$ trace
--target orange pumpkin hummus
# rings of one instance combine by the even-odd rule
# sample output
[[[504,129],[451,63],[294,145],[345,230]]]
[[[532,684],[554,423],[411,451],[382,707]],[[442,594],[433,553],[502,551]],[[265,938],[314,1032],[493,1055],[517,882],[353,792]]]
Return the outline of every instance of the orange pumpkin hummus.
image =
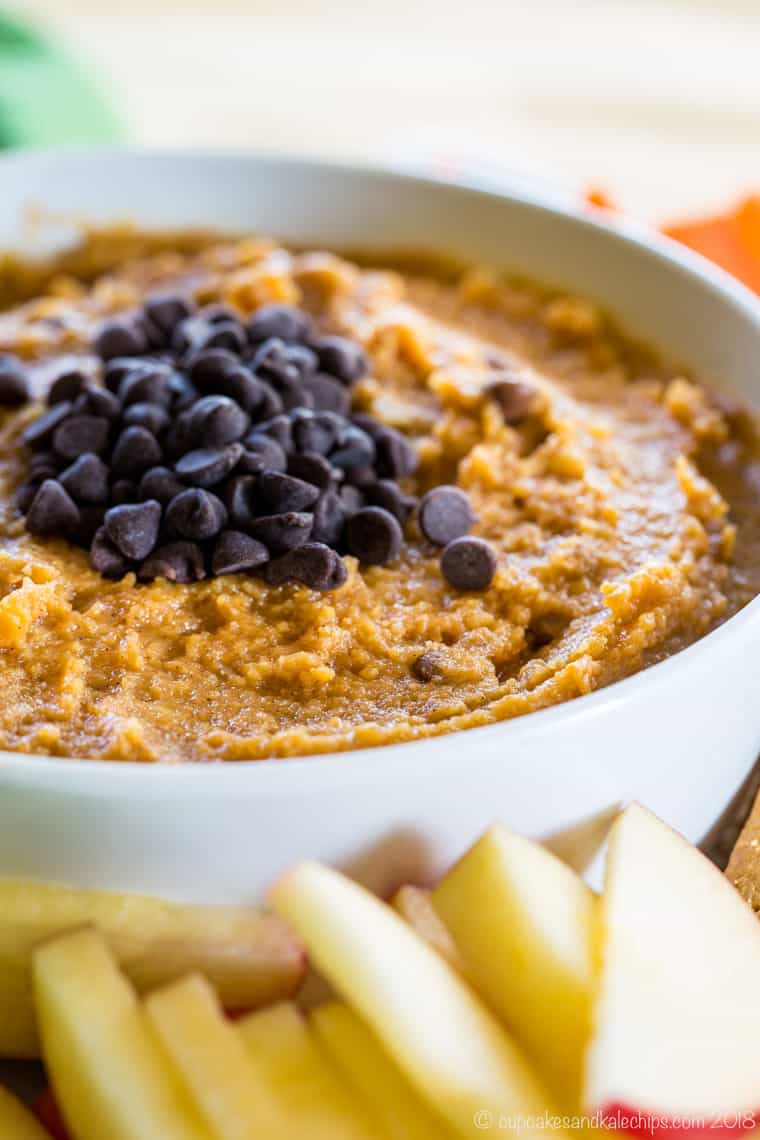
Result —
[[[606,317],[587,301],[501,280],[479,269],[439,278],[421,269],[367,269],[325,253],[291,253],[260,239],[146,249],[121,237],[118,267],[109,266],[98,238],[97,277],[85,283],[86,254],[76,263],[81,278],[54,276],[34,284],[40,295],[0,314],[0,347],[34,360],[38,392],[44,394],[48,363],[63,353],[87,354],[98,323],[166,284],[185,286],[203,301],[222,300],[246,313],[268,300],[296,301],[311,312],[322,329],[350,334],[367,348],[372,371],[355,390],[355,404],[402,430],[416,445],[421,466],[407,484],[412,493],[445,481],[465,488],[478,518],[473,532],[490,541],[499,558],[492,586],[481,592],[459,593],[441,577],[438,554],[411,524],[401,556],[388,566],[363,567],[349,557],[349,579],[340,589],[321,595],[299,585],[271,586],[239,573],[187,585],[105,580],[90,568],[86,553],[61,541],[30,536],[11,500],[26,463],[18,437],[35,408],[2,413],[0,438],[0,746],[11,750],[88,758],[174,762],[287,757],[410,740],[503,720],[588,693],[676,652],[737,611],[759,590],[760,477],[753,420],[618,335]],[[540,393],[531,414],[515,426],[505,422],[499,402],[484,394],[495,373],[508,370]]]

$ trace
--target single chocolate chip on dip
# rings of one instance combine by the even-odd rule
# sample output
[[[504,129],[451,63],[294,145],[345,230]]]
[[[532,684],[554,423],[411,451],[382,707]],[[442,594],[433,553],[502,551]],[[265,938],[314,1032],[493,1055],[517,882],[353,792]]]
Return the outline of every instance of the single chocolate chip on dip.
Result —
[[[441,569],[444,576],[449,583],[459,589],[469,591],[486,589],[492,583],[497,567],[497,560],[492,547],[481,538],[470,536],[458,538],[449,543],[443,552],[441,559]]]
[[[428,540],[438,546],[445,546],[456,538],[468,533],[475,520],[469,499],[465,493],[455,486],[442,486],[429,490],[421,501],[419,507],[419,523],[421,531]]]

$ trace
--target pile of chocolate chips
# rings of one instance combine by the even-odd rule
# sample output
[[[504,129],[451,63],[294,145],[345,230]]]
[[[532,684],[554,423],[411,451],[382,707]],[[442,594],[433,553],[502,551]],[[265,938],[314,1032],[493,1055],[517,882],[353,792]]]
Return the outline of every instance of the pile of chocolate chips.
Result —
[[[308,315],[292,305],[273,304],[260,307],[246,322],[223,304],[199,309],[184,296],[162,295],[149,299],[140,312],[105,323],[94,344],[102,363],[102,383],[77,367],[61,373],[50,386],[46,410],[26,427],[23,438],[31,453],[28,480],[18,489],[16,502],[33,534],[64,537],[89,549],[92,566],[105,577],[118,578],[132,569],[140,580],[196,581],[208,576],[251,570],[274,586],[295,580],[320,591],[338,588],[348,576],[342,555],[348,551],[365,564],[387,564],[399,554],[406,520],[415,508],[423,535],[444,549],[440,565],[447,580],[460,589],[482,589],[491,582],[497,564],[490,545],[466,534],[474,520],[466,494],[455,487],[435,487],[418,503],[398,483],[416,468],[416,450],[402,434],[367,414],[351,412],[350,387],[368,370],[364,349],[346,337],[318,335]],[[19,405],[29,397],[23,366],[13,356],[0,357],[0,403]]]

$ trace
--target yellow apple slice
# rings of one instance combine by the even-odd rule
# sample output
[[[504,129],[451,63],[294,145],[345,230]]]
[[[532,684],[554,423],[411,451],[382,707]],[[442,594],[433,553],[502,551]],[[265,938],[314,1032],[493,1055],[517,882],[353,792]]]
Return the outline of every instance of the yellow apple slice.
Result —
[[[417,1095],[408,1081],[380,1045],[372,1033],[349,1007],[339,1002],[328,1002],[312,1011],[309,1019],[319,1042],[349,1083],[363,1099],[385,1135],[396,1140],[450,1140],[454,1135]]]
[[[4,1088],[0,1086],[0,1140],[50,1140],[49,1134],[27,1110]]]
[[[464,975],[466,967],[464,960],[452,936],[435,909],[430,890],[412,885],[407,885],[400,888],[392,900],[393,907],[418,935],[434,949],[455,969]]]
[[[563,1106],[576,1109],[581,1100],[583,1055],[590,1035],[591,1000],[594,971],[593,942],[598,899],[576,874],[541,845],[495,825],[472,847],[433,891],[433,903],[464,958],[469,979],[493,1011],[505,1022]]]
[[[586,872],[595,859],[600,853],[608,837],[611,827],[621,810],[621,805],[617,803],[606,809],[543,837],[541,844],[579,874]]]
[[[270,900],[277,911],[290,922],[303,939],[318,968],[368,1025],[423,1099],[463,1137],[482,1136],[479,1120],[522,1117],[524,1139],[542,1132],[530,1122],[549,1107],[549,1097],[506,1032],[444,960],[420,939],[391,908],[335,871],[307,862],[296,867],[270,891]]]
[[[370,1114],[348,1085],[342,1082],[337,1071],[323,1054],[301,1012],[291,1003],[282,1003],[250,1015],[239,1022],[237,1028],[253,1062],[279,1100],[282,1112],[287,1120],[291,1137],[300,1137],[304,1140],[381,1140],[384,1135],[374,1128]]]
[[[0,879],[0,1056],[35,1057],[39,1051],[32,1000],[31,959],[34,948],[57,935],[86,926],[95,926],[102,932],[123,970],[141,993],[197,970],[210,978],[226,1008],[251,1009],[292,994],[304,973],[304,953],[282,921],[251,907],[195,906],[168,902],[149,897],[76,889],[21,880]]]
[[[61,1109],[75,1140],[212,1140],[151,1031],[133,989],[119,971],[102,938],[95,931],[85,930],[66,936],[39,949],[34,956],[34,985],[45,1064]]]
[[[217,999],[208,983],[195,974],[145,998],[145,1010],[149,1021],[213,1135],[221,1140],[247,1140],[256,1136],[266,1140],[275,1137],[287,1138],[288,1131],[266,1081],[251,1063],[246,1049],[235,1029],[225,1018]]]
[[[677,1130],[680,1136],[742,1134],[760,1118],[760,923],[728,881],[701,853],[644,808],[633,804],[620,816],[611,833],[601,911],[601,974],[594,1014],[595,1032],[588,1060],[586,1102],[590,1109],[601,1109],[618,1119],[621,1128],[648,1135],[653,1119],[661,1135]]]

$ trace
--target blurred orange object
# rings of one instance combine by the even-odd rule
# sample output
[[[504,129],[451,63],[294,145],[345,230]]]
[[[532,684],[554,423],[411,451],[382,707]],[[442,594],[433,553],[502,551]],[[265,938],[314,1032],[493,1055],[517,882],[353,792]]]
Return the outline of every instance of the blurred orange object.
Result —
[[[760,197],[754,196],[746,199],[733,210],[725,214],[663,226],[664,233],[711,260],[742,281],[756,292],[760,294]]]

